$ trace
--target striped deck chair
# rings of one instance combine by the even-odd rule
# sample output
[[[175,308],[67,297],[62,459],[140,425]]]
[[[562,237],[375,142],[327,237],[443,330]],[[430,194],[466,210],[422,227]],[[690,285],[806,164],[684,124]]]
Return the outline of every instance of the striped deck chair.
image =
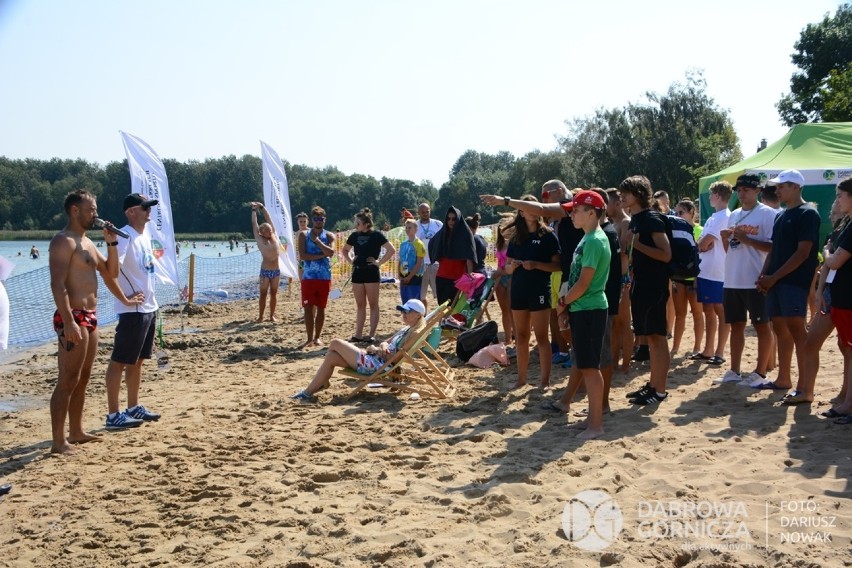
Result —
[[[448,308],[445,303],[426,315],[424,328],[404,340],[408,347],[398,351],[379,369],[369,376],[358,373],[351,369],[337,369],[338,373],[358,380],[350,393],[344,400],[348,401],[369,386],[384,387],[400,393],[418,393],[421,397],[448,398],[455,394],[452,382],[453,375],[452,370],[427,341],[433,329],[448,312]],[[440,361],[435,359],[436,354]]]

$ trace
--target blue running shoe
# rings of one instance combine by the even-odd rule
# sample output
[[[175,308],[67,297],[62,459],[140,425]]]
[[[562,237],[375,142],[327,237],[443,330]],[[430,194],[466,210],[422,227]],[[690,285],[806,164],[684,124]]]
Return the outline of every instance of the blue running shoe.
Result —
[[[558,365],[566,362],[570,362],[571,358],[570,353],[555,352],[552,357],[552,364]]]
[[[124,412],[133,418],[144,421],[158,421],[162,415],[148,411],[143,405],[138,405],[132,408],[129,408]]]
[[[300,403],[314,403],[314,397],[303,390],[290,397],[293,400]]]
[[[107,415],[105,427],[108,430],[120,430],[138,427],[143,424],[143,420],[134,418],[123,412],[119,412]]]

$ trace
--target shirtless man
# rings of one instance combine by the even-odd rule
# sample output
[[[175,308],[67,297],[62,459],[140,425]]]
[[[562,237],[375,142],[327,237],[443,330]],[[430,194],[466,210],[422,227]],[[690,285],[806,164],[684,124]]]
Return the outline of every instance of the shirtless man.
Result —
[[[252,202],[252,225],[254,237],[262,256],[262,261],[260,273],[260,283],[259,316],[257,321],[262,322],[266,305],[267,293],[269,296],[269,321],[278,322],[274,315],[277,302],[277,295],[280,279],[279,259],[280,241],[273,228],[271,219],[264,205],[258,202]],[[265,221],[259,226],[257,222],[257,212],[259,208],[263,213]]]
[[[107,259],[102,255],[85,233],[97,215],[96,198],[86,190],[76,190],[65,197],[64,207],[68,220],[66,227],[54,236],[49,245],[51,286],[53,297],[57,308],[53,320],[59,343],[58,357],[59,377],[50,402],[52,429],[52,453],[69,454],[75,452],[71,445],[101,439],[83,431],[82,422],[85,394],[98,344],[97,316],[96,312],[98,284],[96,270],[100,272],[107,287],[126,305],[136,305],[143,301],[140,293],[129,300],[121,291],[116,280],[119,273],[116,236],[104,228],[103,235],[107,245]],[[65,428],[66,415],[70,423],[70,432],[66,439]]]

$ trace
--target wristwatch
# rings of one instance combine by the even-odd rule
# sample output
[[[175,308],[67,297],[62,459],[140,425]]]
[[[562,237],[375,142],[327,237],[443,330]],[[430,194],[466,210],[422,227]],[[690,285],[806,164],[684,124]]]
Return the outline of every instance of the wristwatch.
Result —
[[[509,196],[505,196],[503,197],[504,203],[504,205],[507,206],[509,205],[509,202],[511,198]]]
[[[116,242],[107,243],[107,246],[110,247],[118,246],[118,241],[114,241]]]

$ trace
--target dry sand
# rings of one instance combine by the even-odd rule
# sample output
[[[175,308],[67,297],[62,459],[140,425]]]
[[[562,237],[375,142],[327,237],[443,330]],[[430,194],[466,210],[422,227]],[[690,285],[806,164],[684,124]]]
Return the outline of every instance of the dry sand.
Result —
[[[568,418],[540,410],[544,395],[534,387],[510,393],[515,368],[485,370],[463,367],[457,371],[457,394],[451,401],[411,400],[386,393],[367,392],[347,404],[329,404],[347,393],[347,381],[337,376],[316,406],[292,404],[288,396],[306,385],[323,356],[323,349],[299,350],[305,330],[296,320],[297,301],[284,295],[280,304],[281,324],[255,324],[255,301],[197,307],[182,323],[191,333],[165,335],[172,370],[159,373],[152,362],[144,373],[142,403],[163,414],[162,421],[124,432],[104,432],[105,398],[104,375],[113,329],[105,329],[88,396],[85,424],[104,441],[82,445],[72,457],[50,457],[48,399],[55,381],[55,346],[33,350],[2,368],[2,393],[20,395],[24,410],[0,413],[0,483],[14,483],[11,494],[0,499],[0,564],[15,566],[96,566],[118,563],[136,566],[610,566],[849,566],[850,547],[850,429],[817,416],[839,389],[842,363],[833,335],[826,345],[813,406],[780,407],[781,393],[710,383],[724,371],[675,357],[672,364],[670,398],[656,407],[634,408],[622,396],[646,382],[648,365],[635,365],[629,376],[616,376],[603,438],[581,443],[567,427]],[[588,490],[605,491],[620,508],[623,529],[603,552],[586,551],[568,540],[563,531],[563,508],[576,493]],[[349,292],[330,306],[326,337],[350,337],[355,303]],[[382,290],[381,337],[397,329],[397,290]],[[683,507],[692,502],[705,517],[662,515],[660,502]],[[678,525],[706,535],[651,539],[647,532],[679,531]],[[613,533],[605,509],[594,525],[603,545]],[[166,330],[182,325],[177,313],[166,313]],[[730,514],[708,514],[708,506],[732,506]],[[749,339],[744,368],[754,361],[753,339]],[[553,382],[562,387],[568,370],[558,369]],[[572,520],[580,540],[583,515]],[[806,502],[793,514],[785,502]],[[823,526],[800,528],[794,518]],[[692,346],[689,329],[682,345]],[[496,303],[490,315],[500,321]]]

